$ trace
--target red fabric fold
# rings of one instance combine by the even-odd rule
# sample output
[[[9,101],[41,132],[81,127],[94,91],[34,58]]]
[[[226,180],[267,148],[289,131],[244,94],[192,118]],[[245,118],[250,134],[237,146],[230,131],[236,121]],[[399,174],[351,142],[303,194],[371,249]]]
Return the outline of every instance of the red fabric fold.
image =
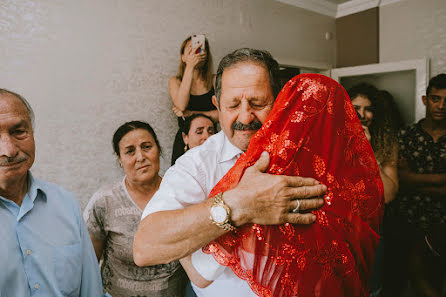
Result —
[[[315,178],[328,187],[324,207],[312,212],[317,216],[317,221],[310,225],[297,225],[287,224],[275,226],[248,224],[215,240],[203,248],[203,252],[212,254],[220,264],[231,267],[236,275],[247,282],[257,295],[278,297],[287,296],[311,297],[318,296],[342,297],[349,296],[369,296],[368,289],[375,249],[379,240],[378,229],[383,212],[383,187],[378,168],[372,149],[363,132],[355,111],[345,90],[334,80],[319,74],[302,74],[291,79],[278,95],[272,111],[262,127],[251,139],[249,147],[232,168],[211,191],[209,197],[236,187],[245,169],[254,164],[264,150],[270,153],[268,173]]]

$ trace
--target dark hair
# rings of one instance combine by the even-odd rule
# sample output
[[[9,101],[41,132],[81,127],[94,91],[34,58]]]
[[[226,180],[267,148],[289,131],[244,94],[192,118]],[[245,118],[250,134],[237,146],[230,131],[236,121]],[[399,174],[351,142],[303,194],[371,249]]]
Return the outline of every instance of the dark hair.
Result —
[[[382,90],[377,91],[377,98],[375,102],[375,108],[373,114],[374,114],[372,122],[370,126],[370,133],[372,138],[371,145],[374,151],[376,159],[383,165],[387,162],[393,160],[395,149],[398,145],[398,140],[397,136],[399,130],[404,124],[396,103],[392,95],[388,91]]]
[[[213,79],[213,61],[210,46],[207,38],[205,36],[205,50],[207,54],[206,59],[203,65],[199,70],[201,76],[206,82],[208,88],[212,87]],[[182,43],[180,47],[180,62],[178,68],[178,72],[176,77],[181,81],[183,77],[186,66],[186,63],[181,59],[181,55],[183,55],[186,44],[190,41],[192,37],[188,36]]]
[[[186,118],[185,122],[184,123],[181,128],[181,131],[187,135],[189,133],[192,121],[195,119],[200,117],[208,119],[211,121],[214,127],[215,132],[217,129],[216,123],[212,120],[212,118],[206,115],[197,113],[199,114],[194,114],[191,116]]]
[[[124,136],[128,133],[134,130],[141,129],[145,130],[151,134],[154,139],[157,146],[161,154],[161,148],[158,140],[156,134],[153,129],[148,123],[140,121],[129,121],[131,122],[127,122],[119,127],[116,131],[113,136],[112,142],[114,151],[117,156],[121,156],[120,155],[119,143]]]
[[[266,68],[269,74],[270,83],[272,92],[275,98],[278,94],[280,90],[279,66],[278,62],[274,59],[270,53],[266,51],[248,48],[242,48],[236,50],[222,58],[220,62],[217,70],[216,79],[216,83],[215,92],[218,104],[220,105],[221,83],[222,75],[225,69],[233,66],[239,63],[245,62],[249,62],[258,64]]]
[[[351,100],[355,99],[358,96],[363,96],[370,100],[373,114],[373,118],[369,128],[369,131],[371,135],[371,142],[370,142],[376,158],[382,165],[392,160],[394,156],[395,149],[398,145],[397,138],[398,129],[404,124],[393,97],[390,93],[384,90],[379,90],[374,86],[364,82],[356,85],[349,89],[348,92]]]
[[[6,94],[14,96],[20,100],[23,103],[27,110],[29,118],[30,118],[31,124],[34,128],[34,122],[35,118],[33,110],[31,106],[27,100],[24,97],[17,93],[10,91],[9,90],[0,88],[0,95],[2,95]]]
[[[368,83],[363,82],[353,86],[347,91],[349,96],[351,100],[355,99],[357,96],[361,96],[365,97],[370,100],[372,107],[372,109],[375,109],[378,96],[378,89],[374,86]]]
[[[446,74],[442,73],[430,79],[429,82],[426,92],[426,96],[428,96],[433,88],[438,89],[446,89]]]

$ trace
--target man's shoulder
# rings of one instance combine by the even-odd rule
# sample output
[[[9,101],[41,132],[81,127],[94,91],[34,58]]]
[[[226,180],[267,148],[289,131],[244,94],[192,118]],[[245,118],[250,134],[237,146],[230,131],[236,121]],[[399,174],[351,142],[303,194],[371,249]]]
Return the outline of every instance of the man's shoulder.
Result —
[[[48,201],[52,202],[56,201],[64,203],[72,207],[75,205],[78,206],[79,202],[73,193],[67,190],[63,187],[57,184],[43,180],[38,178],[34,178],[34,182],[38,190],[42,191],[45,195]]]
[[[416,122],[418,123],[413,123],[405,126],[399,130],[399,137],[404,138],[406,138],[412,136],[417,133],[418,133],[420,122]]]

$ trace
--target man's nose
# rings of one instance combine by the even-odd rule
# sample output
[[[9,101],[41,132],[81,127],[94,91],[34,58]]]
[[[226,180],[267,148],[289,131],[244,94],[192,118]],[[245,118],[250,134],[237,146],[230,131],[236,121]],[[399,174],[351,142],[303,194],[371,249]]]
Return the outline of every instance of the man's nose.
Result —
[[[446,109],[446,98],[442,98],[439,104],[439,108],[442,110]]]
[[[247,101],[243,101],[240,107],[239,115],[237,120],[242,123],[247,125],[250,124],[255,117],[252,111],[253,111],[250,105]]]
[[[16,155],[20,152],[16,145],[15,142],[9,134],[2,134],[4,135],[0,135],[0,156],[13,157],[18,156]]]
[[[365,118],[365,114],[363,109],[359,109],[357,112],[359,116],[360,119],[364,119]]]

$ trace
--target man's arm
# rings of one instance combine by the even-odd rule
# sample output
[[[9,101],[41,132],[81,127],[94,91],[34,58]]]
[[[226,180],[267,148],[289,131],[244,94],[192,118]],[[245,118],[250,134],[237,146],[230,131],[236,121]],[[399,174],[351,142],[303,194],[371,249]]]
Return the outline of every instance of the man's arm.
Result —
[[[307,210],[317,208],[323,205],[323,198],[311,198],[323,195],[327,187],[319,184],[315,179],[307,178],[273,175],[264,173],[269,165],[269,154],[263,154],[255,164],[246,170],[240,182],[235,188],[224,193],[222,198],[231,210],[231,221],[236,226],[241,226],[248,223],[271,225],[286,223],[305,224],[312,224],[317,217],[309,212],[304,214],[291,212],[297,205],[296,199],[300,198],[300,210]],[[167,263],[185,257],[227,232],[213,224],[210,218],[211,199],[207,199],[201,203],[178,210],[157,212],[149,215],[140,222],[133,243],[135,263],[140,266],[146,266]]]

